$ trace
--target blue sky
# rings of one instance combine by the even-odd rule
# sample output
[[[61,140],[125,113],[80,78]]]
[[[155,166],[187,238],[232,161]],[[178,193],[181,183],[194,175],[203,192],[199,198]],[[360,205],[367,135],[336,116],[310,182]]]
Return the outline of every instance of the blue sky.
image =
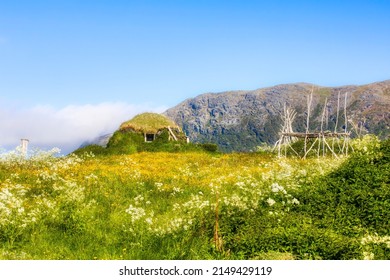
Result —
[[[390,1],[244,1],[114,1],[72,1],[0,1],[0,134],[7,130],[7,136],[0,137],[0,147],[12,146],[22,137],[34,138],[37,146],[63,145],[68,151],[85,137],[92,137],[116,128],[123,121],[144,110],[161,111],[200,93],[242,89],[252,89],[284,83],[309,82],[325,86],[368,83],[390,79]],[[55,141],[42,132],[53,128],[48,123],[48,118],[66,128]],[[85,118],[84,124],[75,123],[64,117],[69,110],[76,116]]]

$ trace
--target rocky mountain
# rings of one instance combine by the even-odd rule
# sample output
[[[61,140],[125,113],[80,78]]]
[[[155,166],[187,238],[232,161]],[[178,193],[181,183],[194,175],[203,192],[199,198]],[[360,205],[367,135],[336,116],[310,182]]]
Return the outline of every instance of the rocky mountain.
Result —
[[[347,93],[347,130],[351,131],[354,135],[366,132],[377,134],[381,139],[390,136],[390,80],[386,81],[358,86],[325,87],[306,83],[284,84],[271,87],[248,91],[233,91],[218,93],[208,93],[186,100],[163,113],[181,126],[191,141],[204,143],[209,142],[217,143],[222,151],[228,152],[233,151],[251,151],[263,143],[273,144],[277,141],[282,122],[281,117],[285,103],[289,107],[296,110],[297,116],[293,124],[293,131],[302,132],[306,131],[307,98],[313,90],[313,99],[310,114],[310,129],[314,131],[320,128],[325,102],[327,100],[324,129],[333,131],[339,114],[337,131],[343,131],[345,123],[344,112],[344,98]],[[338,99],[340,104],[338,114],[337,112]]]

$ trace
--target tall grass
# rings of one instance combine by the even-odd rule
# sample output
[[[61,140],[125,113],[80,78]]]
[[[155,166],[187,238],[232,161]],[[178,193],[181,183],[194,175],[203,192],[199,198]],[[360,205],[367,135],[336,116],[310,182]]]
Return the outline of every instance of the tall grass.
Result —
[[[52,157],[56,151],[38,153],[27,160],[16,152],[0,156],[0,258],[5,259],[265,259],[389,259],[389,208],[390,202],[389,179],[389,143],[366,139],[355,144],[356,154],[348,158],[335,159],[330,157],[321,159],[278,158],[265,154],[211,154],[200,152],[175,153],[147,152],[124,155],[95,156],[91,154]]]

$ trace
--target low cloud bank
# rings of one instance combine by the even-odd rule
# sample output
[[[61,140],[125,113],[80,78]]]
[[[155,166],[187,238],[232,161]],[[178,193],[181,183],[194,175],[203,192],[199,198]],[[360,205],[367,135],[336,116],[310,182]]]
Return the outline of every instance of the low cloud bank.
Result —
[[[63,154],[67,154],[80,146],[83,142],[92,140],[97,137],[115,131],[119,126],[123,122],[130,119],[137,114],[144,112],[152,112],[161,113],[167,108],[163,107],[153,107],[146,105],[137,105],[122,103],[102,103],[94,105],[89,104],[85,105],[72,105],[57,109],[50,106],[37,106],[27,109],[18,109],[0,108],[0,148],[7,149],[12,149],[20,144],[20,139],[25,138],[30,139],[30,147],[34,147],[42,149],[50,149],[54,147],[60,148]]]

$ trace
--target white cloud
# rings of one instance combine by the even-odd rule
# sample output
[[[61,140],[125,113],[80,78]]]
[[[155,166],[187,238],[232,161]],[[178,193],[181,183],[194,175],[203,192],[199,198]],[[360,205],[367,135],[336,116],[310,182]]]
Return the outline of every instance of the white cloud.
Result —
[[[10,148],[19,145],[20,139],[25,138],[30,139],[30,146],[46,149],[57,147],[61,149],[65,154],[80,146],[84,141],[91,140],[101,135],[115,131],[119,126],[123,122],[130,119],[138,113],[147,112],[162,112],[167,108],[163,107],[154,108],[147,105],[135,105],[123,103],[102,103],[94,105],[89,104],[85,105],[71,105],[60,109],[56,109],[50,106],[37,106],[27,109],[16,109],[12,110],[0,107],[0,147]]]

